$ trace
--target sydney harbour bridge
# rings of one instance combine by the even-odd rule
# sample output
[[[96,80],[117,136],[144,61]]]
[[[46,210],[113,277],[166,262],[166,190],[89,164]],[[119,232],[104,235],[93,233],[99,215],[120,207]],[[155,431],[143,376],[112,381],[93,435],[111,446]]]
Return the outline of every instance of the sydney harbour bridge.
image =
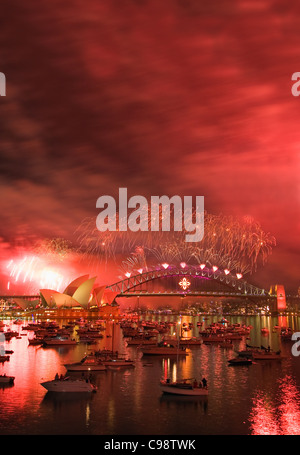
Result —
[[[115,293],[117,297],[151,296],[166,297],[178,296],[201,297],[223,297],[255,300],[268,299],[274,300],[276,310],[284,310],[286,306],[285,288],[281,285],[275,285],[268,291],[249,283],[243,279],[241,274],[232,275],[228,270],[222,270],[215,266],[211,267],[190,265],[182,263],[178,266],[170,265],[165,263],[160,266],[144,272],[142,270],[135,274],[128,273],[124,279],[107,286],[107,289]]]
[[[215,266],[197,265],[191,265],[184,263],[174,265],[163,263],[145,271],[141,269],[132,273],[126,272],[124,278],[114,283],[105,286],[101,286],[101,297],[107,293],[111,295],[109,303],[117,302],[119,297],[139,297],[143,296],[150,297],[206,297],[249,300],[253,302],[265,300],[271,301],[273,310],[278,311],[284,311],[286,308],[286,299],[284,287],[281,285],[275,285],[268,291],[251,284],[244,279],[240,273],[232,274],[226,269],[222,269]],[[40,295],[30,295],[14,296],[2,296],[2,298],[21,299],[29,301],[31,300],[40,299]]]

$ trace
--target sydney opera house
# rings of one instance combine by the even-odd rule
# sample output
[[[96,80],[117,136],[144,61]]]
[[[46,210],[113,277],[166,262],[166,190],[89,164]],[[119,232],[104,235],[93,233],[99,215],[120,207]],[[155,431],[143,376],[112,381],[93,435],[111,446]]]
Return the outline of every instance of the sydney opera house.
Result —
[[[36,307],[58,310],[88,310],[98,311],[104,314],[115,314],[118,307],[118,305],[115,301],[117,293],[108,290],[106,285],[100,286],[95,285],[96,277],[89,278],[89,275],[85,275],[77,278],[70,283],[62,293],[52,289],[40,289],[40,298],[35,300],[30,300],[23,298],[14,298],[15,303],[24,310]]]

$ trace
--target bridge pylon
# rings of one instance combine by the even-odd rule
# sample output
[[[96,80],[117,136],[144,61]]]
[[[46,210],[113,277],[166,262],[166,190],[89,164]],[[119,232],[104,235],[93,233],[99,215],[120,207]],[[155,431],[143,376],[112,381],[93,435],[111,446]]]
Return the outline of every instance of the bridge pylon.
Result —
[[[277,284],[272,286],[271,285],[270,294],[271,295],[277,296],[277,308],[276,308],[278,312],[281,312],[286,310],[286,298],[285,289],[283,285]]]

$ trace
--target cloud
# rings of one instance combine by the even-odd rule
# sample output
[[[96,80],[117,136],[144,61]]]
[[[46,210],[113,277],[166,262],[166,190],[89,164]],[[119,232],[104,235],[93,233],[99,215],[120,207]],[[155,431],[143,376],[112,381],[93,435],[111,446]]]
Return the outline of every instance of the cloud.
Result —
[[[0,168],[1,211],[5,220],[1,228],[2,236],[13,241],[21,226],[36,237],[61,235],[71,238],[75,229],[85,217],[96,216],[95,201],[102,194],[116,195],[119,187],[127,187],[132,195],[192,194],[205,195],[206,210],[216,213],[251,214],[278,239],[278,255],[287,254],[293,267],[296,257],[288,254],[293,244],[297,249],[300,225],[299,217],[300,193],[299,183],[300,159],[299,155],[300,135],[298,123],[299,100],[291,96],[291,75],[297,70],[299,45],[298,20],[299,7],[296,1],[289,2],[265,0],[261,2],[238,1],[213,3],[196,1],[141,1],[126,0],[121,3],[91,0],[62,5],[57,0],[52,3],[13,0],[9,3],[21,13],[7,17],[0,33],[4,45],[1,49],[1,69],[7,77],[7,97],[1,97]],[[294,276],[289,282],[295,289],[299,280]]]

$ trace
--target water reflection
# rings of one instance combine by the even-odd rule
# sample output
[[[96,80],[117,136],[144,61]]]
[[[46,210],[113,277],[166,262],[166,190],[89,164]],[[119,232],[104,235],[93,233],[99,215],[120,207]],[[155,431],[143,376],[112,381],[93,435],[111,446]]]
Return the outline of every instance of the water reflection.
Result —
[[[278,385],[278,394],[275,398],[269,394],[261,391],[258,391],[253,399],[253,407],[251,411],[249,420],[251,424],[250,426],[250,430],[253,435],[300,435],[300,405],[299,390],[296,385],[295,379],[288,375],[287,374],[284,378],[277,381]]]
[[[167,395],[162,395],[160,398],[160,404],[162,408],[165,407],[169,408],[170,411],[178,412],[179,411],[186,410],[188,411],[192,409],[201,410],[206,413],[208,409],[208,396],[193,396]]]
[[[127,347],[120,325],[114,327],[115,348],[135,361],[135,368],[91,373],[98,389],[97,393],[84,397],[46,393],[40,383],[44,380],[53,379],[56,372],[66,374],[64,364],[77,362],[90,351],[111,347],[112,338],[106,336],[91,347],[81,344],[71,347],[46,348],[28,345],[28,337],[16,338],[5,342],[5,349],[14,350],[10,361],[0,365],[0,372],[15,376],[15,384],[10,387],[0,387],[0,417],[2,434],[184,434],[300,434],[300,404],[298,399],[300,383],[300,357],[291,356],[290,343],[282,342],[276,326],[290,326],[300,330],[300,318],[273,318],[261,317],[228,317],[231,323],[239,323],[253,326],[248,339],[233,341],[233,349],[225,349],[215,345],[201,345],[188,349],[189,357],[143,357],[138,347]],[[159,382],[161,378],[195,378],[199,380],[204,377],[208,380],[209,398],[163,396]],[[281,348],[285,358],[278,362],[259,361],[248,367],[229,367],[228,360],[236,355],[235,351],[245,349],[245,343],[259,346],[265,343],[274,349]],[[199,336],[198,318],[186,317],[181,322],[193,322],[193,328],[189,336]],[[219,320],[221,316],[213,316],[204,320],[201,328]],[[264,337],[261,332],[262,326],[269,329],[268,337]],[[107,334],[111,333],[113,326],[107,323]],[[79,378],[82,373],[71,373]],[[174,315],[168,320],[177,320]]]

